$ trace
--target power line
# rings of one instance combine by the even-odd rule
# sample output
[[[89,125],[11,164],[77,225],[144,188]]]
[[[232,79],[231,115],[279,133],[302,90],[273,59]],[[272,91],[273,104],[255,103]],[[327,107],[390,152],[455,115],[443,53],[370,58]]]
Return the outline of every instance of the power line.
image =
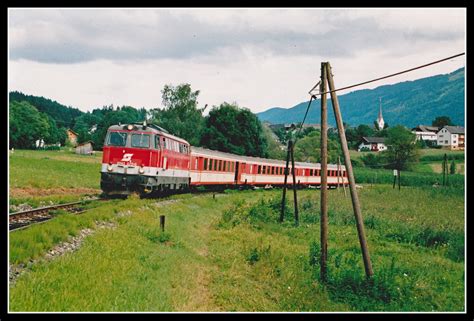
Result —
[[[389,78],[398,75],[409,72],[426,67],[432,65],[464,55],[465,55],[465,51],[456,55],[445,58],[432,62],[412,68],[395,73],[374,79],[348,86],[332,90],[333,91],[327,91],[322,93],[318,93],[318,95],[321,95],[329,93],[343,90],[356,87],[359,86],[373,82]],[[312,95],[312,97],[314,96],[316,95]]]

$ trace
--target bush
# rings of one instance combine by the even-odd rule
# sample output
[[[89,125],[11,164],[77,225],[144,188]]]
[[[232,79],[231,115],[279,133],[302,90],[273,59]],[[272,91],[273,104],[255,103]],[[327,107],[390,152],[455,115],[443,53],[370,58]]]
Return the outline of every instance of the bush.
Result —
[[[384,163],[382,155],[377,155],[373,153],[370,153],[361,157],[362,162],[368,167],[378,167],[382,164]]]
[[[260,257],[257,248],[252,248],[252,249],[247,257],[247,262],[252,265],[259,261]]]
[[[351,158],[351,163],[353,167],[364,167],[364,165],[363,161],[359,159]]]
[[[428,162],[443,161],[444,159],[444,154],[440,153],[441,154],[431,155],[427,155],[420,157],[419,161]],[[465,158],[465,154],[463,153],[452,153],[448,155],[448,158],[452,160],[463,160],[463,162]]]

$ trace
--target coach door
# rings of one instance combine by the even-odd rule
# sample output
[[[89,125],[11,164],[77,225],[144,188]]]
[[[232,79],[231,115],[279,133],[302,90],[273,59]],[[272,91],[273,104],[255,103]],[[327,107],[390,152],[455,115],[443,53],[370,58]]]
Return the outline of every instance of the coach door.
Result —
[[[241,185],[242,183],[246,184],[247,182],[247,178],[245,178],[249,175],[246,175],[245,171],[246,167],[246,163],[241,163],[239,167],[238,180],[238,181]]]
[[[237,162],[235,164],[235,171],[234,184],[238,184],[240,179],[239,174],[240,168],[240,164],[241,163]]]

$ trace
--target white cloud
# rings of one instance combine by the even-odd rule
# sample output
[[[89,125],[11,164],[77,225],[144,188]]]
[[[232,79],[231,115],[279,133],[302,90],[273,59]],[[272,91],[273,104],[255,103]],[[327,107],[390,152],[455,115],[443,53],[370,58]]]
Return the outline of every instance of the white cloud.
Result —
[[[115,10],[82,9],[68,10],[42,10],[9,9],[9,89],[46,97],[86,110],[110,104],[152,108],[161,106],[161,90],[165,84],[190,83],[193,89],[201,91],[199,103],[212,105],[234,101],[256,112],[275,106],[290,107],[309,98],[307,92],[318,80],[321,61],[330,61],[335,75],[336,86],[340,87],[411,67],[465,51],[465,9],[422,10],[378,9],[329,9],[325,10],[305,9],[253,9],[239,10],[209,9]],[[384,84],[449,72],[463,66],[464,57],[366,87],[371,88]]]

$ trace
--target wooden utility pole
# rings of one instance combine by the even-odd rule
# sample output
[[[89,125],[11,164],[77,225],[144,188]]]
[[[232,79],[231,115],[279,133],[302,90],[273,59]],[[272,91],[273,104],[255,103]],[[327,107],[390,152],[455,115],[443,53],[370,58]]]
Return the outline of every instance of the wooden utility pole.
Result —
[[[284,181],[282,198],[281,207],[281,211],[279,221],[283,223],[284,216],[286,196],[287,182],[288,175],[289,171],[289,165],[290,155],[292,147],[292,143],[291,139],[289,139],[288,144],[287,156],[286,160],[285,173]]]
[[[342,166],[340,160],[340,156],[338,156],[338,165],[340,169],[341,174],[342,184],[344,192],[345,197],[347,196],[346,191],[346,189],[344,181],[344,176],[342,174]]]
[[[399,168],[397,173],[398,177],[398,188],[400,192],[401,181],[400,180],[401,171]]]
[[[339,158],[338,156],[337,167],[337,188],[339,192],[340,182],[340,167]]]
[[[394,175],[393,188],[394,190],[395,186],[398,174],[397,172],[399,171],[395,169],[394,172],[393,177]]]
[[[343,152],[346,169],[348,176],[353,207],[357,228],[359,240],[362,252],[366,275],[369,279],[373,275],[373,271],[372,267],[367,243],[364,228],[363,220],[360,207],[354,176],[345,134],[342,118],[336,93],[334,92],[335,88],[330,64],[326,63],[327,68],[326,71],[333,108],[337,124],[340,139]]]
[[[447,185],[446,184],[446,179],[445,175],[446,171],[446,164],[447,154],[445,153],[442,164],[442,170],[443,182],[443,186]]]
[[[445,152],[444,159],[444,164],[443,168],[444,168],[445,186],[449,185],[448,184],[449,177],[448,174],[448,160],[447,155]]]
[[[294,160],[294,146],[292,142],[290,151],[292,167],[293,186],[294,198],[294,208],[295,224],[298,225],[299,223],[298,207],[297,202],[297,195],[296,176],[296,172]]]
[[[328,229],[327,197],[327,144],[327,96],[325,93],[327,90],[327,72],[326,68],[328,63],[323,62],[321,65],[321,87],[320,92],[323,93],[321,97],[321,202],[320,206],[321,210],[320,228],[321,250],[321,263],[320,278],[324,283],[327,279],[327,251]]]

